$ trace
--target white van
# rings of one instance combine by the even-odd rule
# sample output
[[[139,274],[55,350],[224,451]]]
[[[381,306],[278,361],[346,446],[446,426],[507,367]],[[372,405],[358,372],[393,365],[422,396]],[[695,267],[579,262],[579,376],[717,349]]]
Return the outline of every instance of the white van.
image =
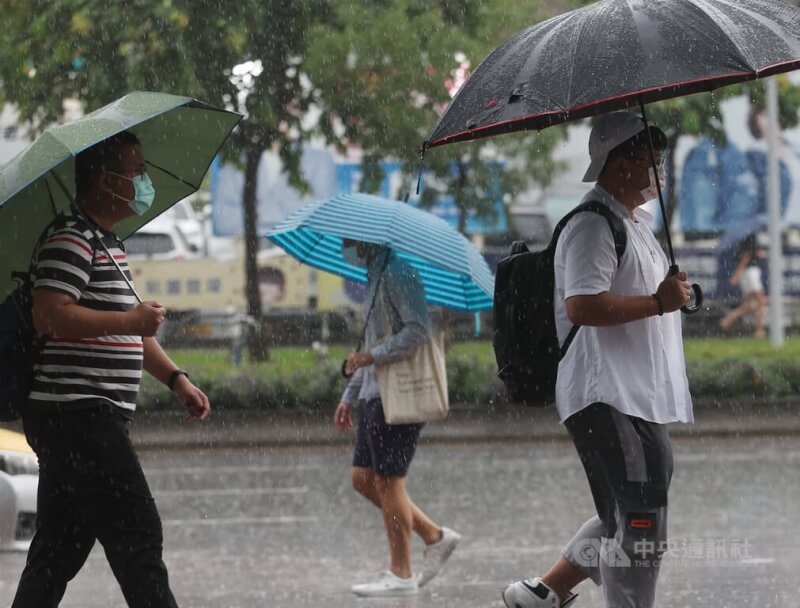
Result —
[[[130,260],[181,260],[201,258],[202,252],[198,245],[188,240],[181,229],[179,223],[165,215],[156,218],[125,239],[124,244],[127,255]]]

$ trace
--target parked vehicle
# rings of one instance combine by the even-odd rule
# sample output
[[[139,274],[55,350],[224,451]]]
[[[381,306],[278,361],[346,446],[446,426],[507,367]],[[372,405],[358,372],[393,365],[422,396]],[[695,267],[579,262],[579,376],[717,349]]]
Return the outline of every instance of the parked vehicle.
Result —
[[[197,252],[203,252],[205,245],[205,238],[203,222],[201,218],[193,207],[193,201],[198,194],[195,194],[183,199],[169,209],[160,217],[171,221],[175,223],[179,232],[187,244]]]
[[[195,259],[201,256],[201,249],[196,244],[189,241],[183,233],[179,223],[166,216],[161,216],[156,218],[123,241],[129,260],[178,260]]]
[[[34,534],[36,517],[36,502],[39,468],[37,459],[23,434],[0,428],[0,551],[27,551]]]

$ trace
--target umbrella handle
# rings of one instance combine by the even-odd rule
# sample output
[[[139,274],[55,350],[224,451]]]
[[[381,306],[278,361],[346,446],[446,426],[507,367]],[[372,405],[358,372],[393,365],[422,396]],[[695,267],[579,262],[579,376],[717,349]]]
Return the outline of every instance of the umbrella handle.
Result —
[[[354,374],[350,373],[347,373],[346,369],[347,359],[346,359],[342,361],[341,370],[341,374],[344,378],[348,379]]]
[[[691,286],[693,293],[693,302],[682,307],[681,310],[684,314],[690,315],[699,312],[702,307],[704,296],[700,285],[694,282]],[[671,276],[676,274],[679,272],[679,268],[677,264],[670,266],[669,275]]]
[[[701,288],[699,284],[693,283],[691,287],[694,293],[694,298],[693,296],[694,304],[688,304],[681,308],[681,310],[683,313],[688,315],[697,313],[702,308],[703,300],[703,293]]]

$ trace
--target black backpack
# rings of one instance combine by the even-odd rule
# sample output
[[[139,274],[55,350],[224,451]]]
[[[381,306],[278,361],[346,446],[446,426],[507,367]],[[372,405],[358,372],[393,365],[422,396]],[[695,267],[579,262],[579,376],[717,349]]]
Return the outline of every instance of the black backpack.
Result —
[[[567,214],[557,225],[548,246],[541,251],[531,252],[523,241],[512,243],[510,255],[499,261],[495,279],[495,288],[493,304],[494,330],[493,345],[498,368],[497,374],[504,384],[508,396],[514,401],[533,406],[542,406],[553,403],[559,361],[565,354],[579,327],[574,325],[563,345],[558,342],[554,313],[554,255],[559,235],[573,215],[583,212],[593,212],[605,216],[614,238],[618,263],[626,248],[627,234],[622,220],[603,204],[590,201],[580,205]]]
[[[10,275],[19,285],[0,304],[0,421],[6,422],[16,420],[21,417],[23,407],[28,399],[33,380],[33,369],[46,338],[37,336],[32,319],[33,288],[30,271],[26,273],[15,271]],[[93,264],[96,251],[96,238],[91,238]]]
[[[32,287],[29,273],[13,272],[11,277],[18,282],[18,286],[0,305],[0,421],[11,421],[20,418],[23,405],[27,401],[33,378],[33,368],[39,348],[39,340],[36,336],[32,319]]]

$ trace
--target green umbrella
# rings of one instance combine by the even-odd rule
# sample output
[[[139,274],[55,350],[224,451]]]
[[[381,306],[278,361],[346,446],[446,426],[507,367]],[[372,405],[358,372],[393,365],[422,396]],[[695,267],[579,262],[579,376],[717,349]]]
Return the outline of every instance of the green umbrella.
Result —
[[[73,122],[49,128],[20,154],[0,168],[0,302],[12,291],[15,285],[10,276],[12,271],[27,270],[34,245],[44,229],[56,214],[71,204],[74,199],[74,158],[82,151],[124,130],[132,131],[140,139],[156,193],[154,204],[145,215],[132,217],[118,226],[117,233],[123,239],[185,197],[197,190],[213,159],[232,130],[241,119],[241,115],[223,110],[191,98],[151,92],[133,92]]]

